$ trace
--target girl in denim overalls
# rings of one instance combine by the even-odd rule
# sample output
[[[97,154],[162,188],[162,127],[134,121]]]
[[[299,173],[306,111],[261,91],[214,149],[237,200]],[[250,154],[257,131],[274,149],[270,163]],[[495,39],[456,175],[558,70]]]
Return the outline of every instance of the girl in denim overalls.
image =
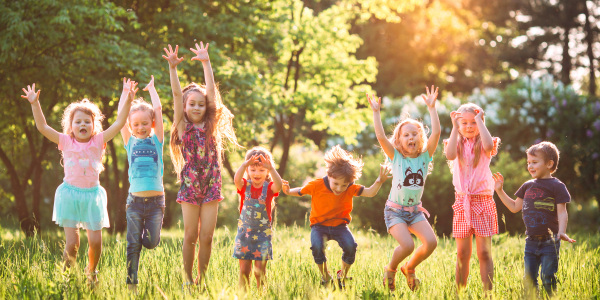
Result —
[[[266,271],[267,260],[272,259],[272,248],[271,239],[272,235],[271,224],[271,210],[274,197],[277,197],[282,185],[282,181],[274,166],[272,155],[268,150],[262,147],[254,147],[246,153],[245,161],[236,172],[234,180],[238,193],[241,197],[240,210],[240,217],[238,223],[238,229],[235,241],[233,257],[239,259],[240,265],[239,287],[247,290],[252,265],[254,260],[254,274],[259,288],[264,284]],[[248,176],[247,181],[243,176],[247,172]]]

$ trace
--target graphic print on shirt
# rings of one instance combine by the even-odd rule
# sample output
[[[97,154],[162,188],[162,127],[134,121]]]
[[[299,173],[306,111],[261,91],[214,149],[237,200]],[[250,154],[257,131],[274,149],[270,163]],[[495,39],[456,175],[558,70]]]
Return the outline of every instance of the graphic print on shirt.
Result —
[[[535,209],[540,210],[545,210],[553,212],[555,211],[555,198],[551,197],[547,197],[542,189],[532,188],[525,193],[525,197],[529,199],[533,199],[533,204]],[[526,210],[530,206],[526,205]]]
[[[424,183],[422,170],[420,169],[415,173],[413,173],[410,167],[406,169],[405,174],[404,182],[398,184],[398,189],[401,189],[403,185],[404,186],[409,189],[416,190],[423,188]]]
[[[133,146],[131,154],[131,167],[133,171],[132,178],[156,178],[157,174],[158,166],[158,153],[155,145],[151,138],[147,138],[139,141]]]

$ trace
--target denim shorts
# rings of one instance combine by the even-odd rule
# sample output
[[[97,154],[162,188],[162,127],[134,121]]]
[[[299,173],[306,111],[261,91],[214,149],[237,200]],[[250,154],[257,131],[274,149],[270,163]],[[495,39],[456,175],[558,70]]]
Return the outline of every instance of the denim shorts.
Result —
[[[387,229],[388,232],[395,225],[400,223],[404,223],[408,226],[415,224],[422,221],[426,221],[423,211],[419,211],[411,212],[391,207],[386,205],[384,211],[384,217]]]

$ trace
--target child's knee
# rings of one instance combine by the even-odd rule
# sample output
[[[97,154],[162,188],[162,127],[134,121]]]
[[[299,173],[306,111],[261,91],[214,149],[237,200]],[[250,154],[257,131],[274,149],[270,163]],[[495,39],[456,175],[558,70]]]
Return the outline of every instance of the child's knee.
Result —
[[[212,232],[210,233],[201,233],[199,237],[199,241],[200,245],[205,246],[211,246],[212,244],[213,238],[213,234]]]
[[[195,230],[185,230],[184,233],[184,243],[195,245],[198,239],[199,234],[198,233],[197,229]]]
[[[431,252],[433,251],[437,248],[438,242],[436,238],[433,238],[435,239],[427,240],[424,244],[427,250]]]
[[[457,253],[457,260],[460,261],[464,262],[465,261],[469,261],[471,257],[471,252],[467,250],[458,250]]]
[[[66,243],[65,246],[65,251],[71,255],[72,255],[75,253],[77,253],[80,247],[80,241],[78,240],[74,240],[76,241],[71,241]]]
[[[403,254],[405,254],[407,255],[413,252],[415,247],[414,245],[414,241],[413,243],[412,240],[410,242],[404,243],[400,245],[395,248],[396,250],[397,251]]]
[[[478,248],[477,254],[479,261],[485,261],[483,262],[491,261],[492,259],[491,251],[487,249],[483,249],[479,250]]]

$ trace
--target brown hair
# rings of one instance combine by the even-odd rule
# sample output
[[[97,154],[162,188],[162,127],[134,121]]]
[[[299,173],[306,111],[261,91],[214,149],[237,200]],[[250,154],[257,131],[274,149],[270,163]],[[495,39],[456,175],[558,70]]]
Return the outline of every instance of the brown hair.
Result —
[[[427,137],[424,125],[420,122],[414,119],[410,118],[406,118],[397,124],[394,130],[392,137],[389,139],[391,144],[405,157],[408,157],[408,153],[406,151],[402,146],[400,139],[401,130],[403,126],[407,124],[411,124],[417,127],[419,132],[416,143],[416,148],[422,151],[418,154],[422,153],[427,145]]]
[[[223,151],[227,144],[227,141],[235,146],[239,146],[232,124],[233,115],[222,102],[221,96],[217,87],[215,85],[215,93],[214,102],[207,98],[206,85],[199,85],[195,83],[191,83],[182,89],[183,107],[185,108],[187,100],[192,93],[199,93],[205,98],[206,104],[206,111],[203,118],[206,136],[206,142],[205,147],[209,147],[210,143],[215,143],[219,166],[222,166],[222,161]],[[180,121],[172,125],[170,144],[170,150],[173,162],[179,181],[181,171],[185,163],[181,149],[181,142],[177,130]],[[184,117],[185,122],[190,122],[184,109]]]
[[[554,162],[552,167],[550,168],[551,174],[555,172],[557,168],[560,154],[558,148],[553,143],[546,141],[533,145],[526,150],[526,154],[533,156],[538,156],[540,153],[543,158],[545,163],[551,160]]]
[[[250,159],[252,156],[257,155],[262,155],[267,159],[269,160],[272,166],[275,166],[272,153],[270,151],[263,147],[259,146],[252,148],[246,152],[245,159],[246,160]],[[272,181],[271,176],[269,172],[268,171],[266,179],[268,181]]]
[[[327,175],[330,177],[339,178],[343,178],[351,182],[356,180],[361,177],[364,164],[360,158],[354,159],[351,153],[342,149],[338,144],[329,151],[325,153],[324,160],[326,164],[327,168]]]
[[[142,97],[136,99],[132,102],[130,112],[129,110],[128,120],[129,122],[129,119],[134,112],[141,111],[148,112],[150,115],[152,121],[154,121],[155,115],[155,113],[152,105],[145,101]]]

